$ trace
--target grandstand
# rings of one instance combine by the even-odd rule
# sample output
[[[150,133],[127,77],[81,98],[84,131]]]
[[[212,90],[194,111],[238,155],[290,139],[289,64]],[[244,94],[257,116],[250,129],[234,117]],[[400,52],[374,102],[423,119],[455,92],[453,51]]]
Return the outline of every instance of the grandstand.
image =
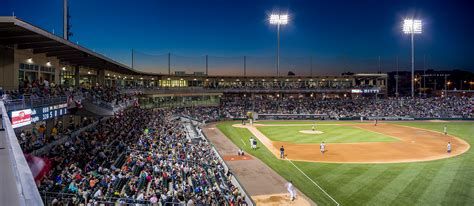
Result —
[[[327,193],[313,177],[325,177],[311,168],[335,169],[328,162],[344,165],[348,174],[352,167],[349,163],[401,163],[436,160],[452,162],[451,157],[472,158],[469,149],[472,140],[463,133],[472,126],[474,118],[474,79],[461,80],[460,85],[463,89],[448,88],[447,74],[441,72],[437,77],[445,79],[445,84],[434,81],[432,89],[419,83],[419,97],[399,97],[394,91],[393,73],[372,72],[344,73],[337,75],[324,75],[313,73],[312,59],[289,58],[283,66],[285,75],[259,72],[259,65],[268,65],[267,57],[219,57],[215,56],[189,57],[169,54],[151,55],[134,51],[134,62],[129,66],[48,32],[16,17],[0,16],[0,105],[2,125],[0,131],[0,205],[228,205],[284,204],[303,205],[340,205],[331,195],[344,190],[323,180],[332,194]],[[356,142],[368,147],[367,142],[403,144],[391,148],[412,147],[420,137],[432,139],[419,143],[424,150],[412,156],[405,155],[405,150],[394,150],[393,155],[383,153],[383,147],[373,155],[359,156],[343,152],[353,149],[341,149],[327,160],[319,152],[319,136],[304,136],[297,140],[277,135],[298,136],[303,131],[315,130],[315,125],[318,132],[331,134],[341,148]],[[288,201],[284,187],[289,181],[293,181],[300,198],[296,202]],[[351,196],[335,195],[346,204],[363,205],[368,202],[356,201]],[[347,131],[352,135],[370,135],[354,140],[347,136],[331,133],[336,130]],[[439,131],[441,123],[455,127],[453,136],[445,130],[443,136]],[[456,149],[450,157],[445,154],[444,145],[448,140]],[[293,153],[278,160],[279,146]],[[429,120],[431,124],[415,122],[397,124],[389,121]],[[258,149],[249,149],[249,137],[256,138]],[[355,193],[357,187],[345,178],[350,192]],[[368,127],[373,122],[384,121],[378,128]],[[370,171],[363,164],[359,170]],[[312,143],[311,151],[303,150]],[[275,127],[274,132],[263,128]],[[472,203],[472,196],[465,201]],[[442,144],[443,150],[436,148]],[[401,133],[388,133],[397,130]]]

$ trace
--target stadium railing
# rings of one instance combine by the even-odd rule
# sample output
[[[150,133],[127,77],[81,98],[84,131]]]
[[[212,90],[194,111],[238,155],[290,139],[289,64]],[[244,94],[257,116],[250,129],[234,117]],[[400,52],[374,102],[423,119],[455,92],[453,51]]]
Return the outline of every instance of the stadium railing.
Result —
[[[51,204],[54,199],[56,199],[64,205],[78,204],[79,205],[86,205],[90,200],[79,199],[83,197],[77,198],[82,194],[72,193],[50,192],[45,192],[41,192],[41,196],[45,205]],[[135,205],[139,206],[154,205],[147,200],[138,200],[130,198],[103,197],[96,199],[92,200],[93,205]]]
[[[60,96],[58,97],[49,97],[35,98],[27,97],[23,99],[19,99],[9,100],[5,101],[5,106],[7,110],[7,111],[18,110],[29,108],[32,108],[46,106],[56,104],[60,104],[67,103],[68,96]]]
[[[270,92],[289,93],[289,92],[294,93],[306,93],[310,92],[315,93],[321,93],[325,92],[329,93],[334,92],[345,92],[350,93],[353,88],[212,88],[194,87],[180,88],[158,87],[153,88],[133,89],[124,89],[120,91],[123,93],[128,93],[141,92],[145,94],[156,94],[179,93],[227,93],[231,92],[236,93],[234,92],[243,93],[266,93]]]
[[[5,192],[9,190],[16,190],[18,194],[18,200],[19,204],[23,206],[36,205],[43,205],[41,198],[36,185],[31,171],[25,158],[22,150],[19,144],[7,114],[7,110],[6,109],[3,101],[0,101],[0,110],[2,118],[2,127],[5,130],[1,132],[4,133],[6,145],[3,145],[8,152],[8,162],[4,162],[1,164],[11,164],[12,171],[14,176],[14,181],[16,181],[16,188],[1,188],[1,190]],[[1,169],[7,169],[10,167],[3,165]],[[0,187],[5,187],[6,184],[2,184]]]

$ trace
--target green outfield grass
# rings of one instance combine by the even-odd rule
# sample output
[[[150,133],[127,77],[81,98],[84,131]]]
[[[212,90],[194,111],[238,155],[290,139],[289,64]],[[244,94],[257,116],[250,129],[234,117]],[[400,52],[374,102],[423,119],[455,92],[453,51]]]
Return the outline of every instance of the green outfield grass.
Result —
[[[265,126],[257,127],[257,129],[270,139],[273,141],[281,141],[301,144],[306,143],[314,143],[318,144],[323,141],[329,143],[346,143],[369,142],[385,142],[398,141],[400,140],[385,135],[376,133],[348,125],[333,125],[317,124],[314,130],[322,131],[322,134],[305,134],[298,131],[304,130],[311,130],[313,125],[299,126],[301,125],[289,126]]]
[[[426,162],[387,164],[346,164],[294,162],[298,167],[323,188],[342,205],[474,205],[474,153],[472,149],[461,155],[447,159]],[[288,161],[276,159],[264,146],[254,151],[246,147],[240,139],[246,139],[251,134],[247,129],[231,127],[236,122],[221,122],[217,126],[232,142],[263,161],[287,180],[292,180],[296,186],[319,205],[336,205],[295,168]],[[439,131],[443,131],[443,126],[447,124],[449,133],[465,140],[470,144],[474,144],[474,122],[433,123],[429,122],[400,122],[399,124]]]

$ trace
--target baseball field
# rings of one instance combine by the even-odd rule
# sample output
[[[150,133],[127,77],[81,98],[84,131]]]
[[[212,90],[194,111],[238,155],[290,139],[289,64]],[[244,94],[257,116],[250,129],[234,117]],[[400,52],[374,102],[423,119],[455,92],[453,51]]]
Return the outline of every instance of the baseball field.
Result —
[[[468,148],[474,143],[474,122],[383,122],[374,127],[373,123],[347,122],[275,121],[266,121],[244,126],[236,122],[220,122],[216,127],[236,145],[262,161],[287,180],[292,180],[297,188],[319,205],[474,205],[474,152]],[[247,140],[252,136],[258,139],[258,150],[251,150]],[[319,144],[322,140],[326,143],[327,151],[324,155],[319,150]],[[279,159],[279,149],[281,145],[285,147],[286,159]],[[454,150],[450,153],[446,152],[446,142],[451,142]],[[445,125],[448,129],[448,136],[442,133]]]

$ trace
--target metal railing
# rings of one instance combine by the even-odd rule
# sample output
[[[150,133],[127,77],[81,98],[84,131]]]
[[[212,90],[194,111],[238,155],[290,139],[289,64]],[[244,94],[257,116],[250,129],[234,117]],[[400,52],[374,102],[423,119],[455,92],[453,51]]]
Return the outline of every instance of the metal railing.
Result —
[[[90,97],[89,99],[91,103],[95,105],[111,111],[116,112],[125,109],[134,104],[133,103],[138,99],[134,98],[133,98],[127,101],[119,103],[120,104],[109,102],[107,102],[97,98]]]
[[[324,93],[341,92],[350,93],[354,88],[358,89],[358,87],[331,88],[316,87],[314,88],[278,88],[252,88],[248,87],[236,88],[217,88],[195,87],[180,88],[158,87],[151,87],[153,88],[133,89],[124,89],[120,91],[123,93],[133,93],[138,91],[143,94],[149,94],[147,95],[156,94],[183,93],[183,94],[192,93],[271,93]],[[384,88],[374,87],[370,89],[374,89],[379,90],[379,94],[385,93]]]
[[[5,106],[7,110],[8,111],[19,110],[28,108],[32,108],[46,106],[57,104],[62,104],[67,103],[68,96],[60,96],[58,97],[47,97],[37,98],[27,97],[23,99],[6,100],[5,102]]]
[[[51,205],[52,201],[55,199],[59,201],[58,203],[65,205],[76,204],[82,204],[86,205],[89,200],[83,198],[81,194],[75,193],[52,192],[48,192],[42,191],[41,196],[45,205]],[[132,198],[118,197],[100,197],[102,198],[92,199],[93,205],[105,205],[124,206],[128,205],[145,206],[154,205],[150,201],[146,200],[137,200]]]

